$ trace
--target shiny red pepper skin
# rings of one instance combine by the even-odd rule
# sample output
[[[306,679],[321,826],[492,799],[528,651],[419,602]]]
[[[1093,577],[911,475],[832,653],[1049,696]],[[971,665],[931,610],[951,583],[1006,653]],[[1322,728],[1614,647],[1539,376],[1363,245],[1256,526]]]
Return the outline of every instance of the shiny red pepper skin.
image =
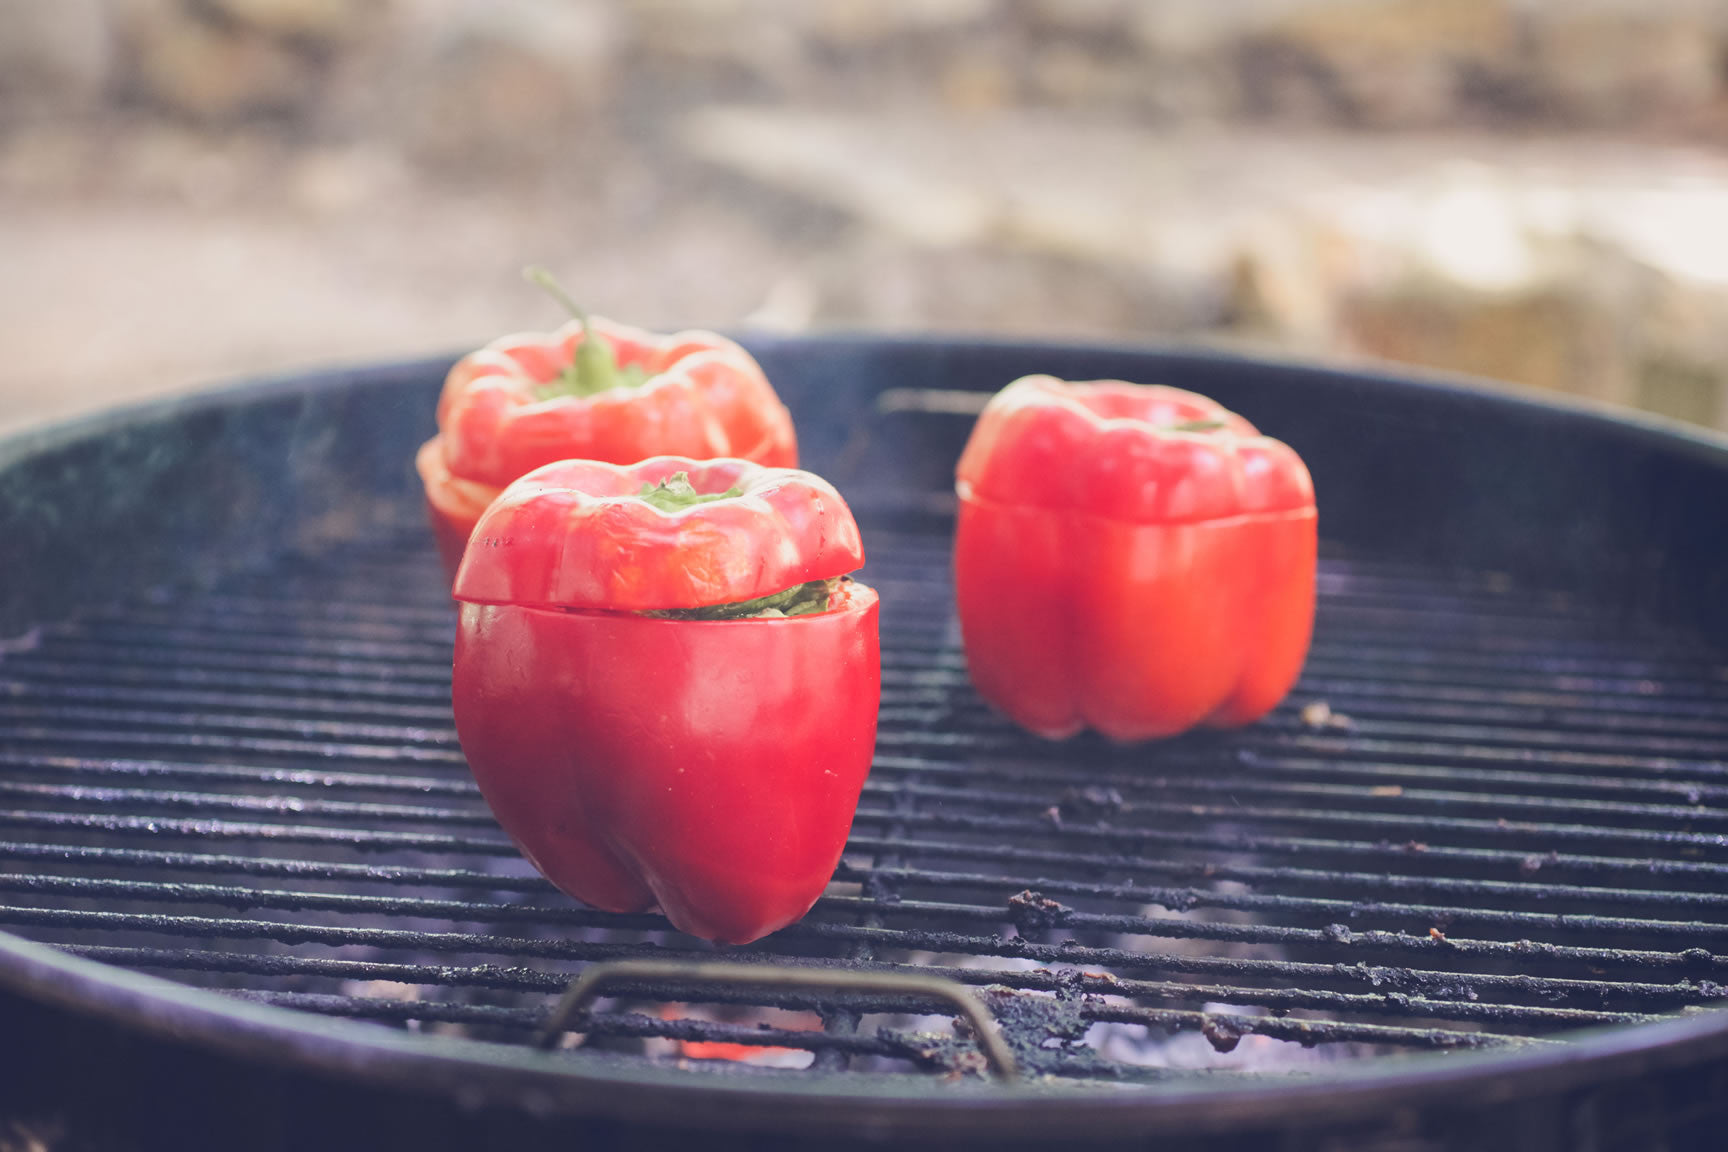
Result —
[[[483,518],[456,580],[461,609],[452,695],[462,747],[484,796],[507,833],[548,880],[586,904],[620,913],[659,907],[679,930],[729,945],[749,942],[799,919],[823,891],[840,858],[873,753],[880,687],[877,596],[863,585],[843,580],[826,612],[783,618],[698,621],[642,616],[632,609],[739,601],[776,590],[788,569],[818,580],[859,567],[863,555],[850,514],[831,488],[805,473],[762,469],[741,461],[658,460],[626,468],[576,461],[541,469],[513,485]],[[698,491],[722,491],[737,482],[746,494],[668,515],[626,495],[675,471],[688,471]],[[695,577],[677,563],[681,556],[708,575]],[[742,548],[744,563],[723,562]]]
[[[1295,683],[1304,661],[1313,623],[1317,525],[1311,480],[1297,454],[1207,398],[1177,389],[1109,381],[1073,383],[1028,376],[991,399],[968,443],[957,470],[956,594],[969,672],[982,697],[1039,736],[1062,738],[1089,727],[1118,742],[1158,738],[1196,726],[1235,727],[1255,721],[1276,705]]]
[[[530,861],[558,887],[593,907],[634,913],[659,905],[676,928],[723,944],[744,944],[799,919],[824,890],[841,855],[871,759],[880,689],[876,595],[860,585],[847,584],[842,604],[826,613],[782,619],[692,621],[494,605],[463,605],[455,660],[454,701],[462,746],[489,806]]]
[[[651,375],[641,386],[619,386],[586,396],[562,395],[541,399],[535,393],[570,365],[584,336],[575,320],[553,333],[528,333],[504,337],[456,362],[448,374],[437,407],[438,435],[424,445],[416,457],[440,550],[452,574],[479,515],[507,484],[539,466],[573,457],[625,464],[656,455],[682,455],[697,458],[737,457],[774,467],[796,467],[796,440],[790,416],[753,358],[735,343],[711,332],[689,331],[664,337],[594,316],[593,331],[610,345],[619,368],[638,366]]]

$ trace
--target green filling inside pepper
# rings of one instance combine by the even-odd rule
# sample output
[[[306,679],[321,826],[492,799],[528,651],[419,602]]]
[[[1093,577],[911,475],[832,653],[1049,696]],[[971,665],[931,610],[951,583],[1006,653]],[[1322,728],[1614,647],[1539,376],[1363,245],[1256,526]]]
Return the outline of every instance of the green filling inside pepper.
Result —
[[[683,620],[726,620],[788,617],[820,613],[826,611],[840,577],[803,583],[770,595],[740,602],[690,608],[644,611],[642,615],[657,618]]]
[[[655,485],[644,483],[637,494],[638,498],[663,512],[672,513],[684,510],[698,505],[742,495],[742,489],[734,486],[721,493],[698,493],[690,482],[688,473],[680,470]]]

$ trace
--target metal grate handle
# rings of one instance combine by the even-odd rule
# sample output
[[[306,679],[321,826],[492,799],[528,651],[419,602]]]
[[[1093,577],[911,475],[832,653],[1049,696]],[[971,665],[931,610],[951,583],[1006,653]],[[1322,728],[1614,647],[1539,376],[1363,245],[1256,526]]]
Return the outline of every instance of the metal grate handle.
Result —
[[[1018,1081],[1018,1066],[992,1015],[971,991],[957,982],[928,974],[897,972],[863,972],[792,966],[630,959],[592,964],[574,978],[536,1037],[537,1046],[551,1049],[606,985],[634,981],[660,981],[688,985],[736,985],[918,995],[942,1001],[956,1009],[967,1021],[993,1073],[1002,1082]]]

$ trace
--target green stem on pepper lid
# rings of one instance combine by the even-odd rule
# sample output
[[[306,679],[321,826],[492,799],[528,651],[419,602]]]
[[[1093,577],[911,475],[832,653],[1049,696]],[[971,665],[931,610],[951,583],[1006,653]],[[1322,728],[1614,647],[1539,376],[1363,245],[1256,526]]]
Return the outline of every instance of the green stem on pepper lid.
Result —
[[[538,400],[560,396],[586,397],[617,387],[639,387],[651,374],[639,364],[619,365],[609,342],[595,334],[588,313],[576,303],[548,270],[538,265],[524,269],[525,278],[538,285],[562,305],[582,326],[582,336],[570,365],[555,379],[539,386],[534,392]]]

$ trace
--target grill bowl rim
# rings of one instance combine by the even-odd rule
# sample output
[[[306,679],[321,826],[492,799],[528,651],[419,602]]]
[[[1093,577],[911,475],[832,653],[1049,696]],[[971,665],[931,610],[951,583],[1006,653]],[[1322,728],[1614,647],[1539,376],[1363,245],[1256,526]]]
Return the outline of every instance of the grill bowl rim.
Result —
[[[891,1090],[865,1077],[794,1081],[783,1077],[701,1079],[674,1069],[622,1068],[576,1054],[554,1055],[473,1040],[417,1035],[235,999],[163,978],[83,959],[0,930],[0,987],[141,1033],[201,1045],[263,1064],[455,1097],[465,1104],[568,1114],[749,1131],[797,1123],[809,1130],[865,1128],[885,1134],[969,1133],[1143,1135],[1148,1129],[1210,1131],[1265,1125],[1312,1125],[1435,1101],[1487,1103],[1728,1058],[1728,1008],[1673,1020],[1572,1033],[1567,1045],[1530,1050],[1417,1054],[1386,1061],[1345,1061],[1300,1080],[1207,1085],[1185,1080],[1121,1089],[1087,1085],[1018,1089],[983,1083],[891,1082]],[[1317,375],[1352,386],[1460,396],[1596,429],[1728,472],[1728,435],[1578,397],[1538,393],[1495,381],[1391,365],[1346,368],[1172,345],[834,333],[800,337],[742,336],[758,356],[787,350],[840,356],[893,350],[1038,356],[1074,353],[1147,358],[1175,372],[1194,365],[1280,376],[1291,385]],[[278,398],[337,391],[364,380],[386,386],[441,375],[454,356],[289,372],[25,427],[0,438],[0,475],[36,456],[138,425]],[[667,1119],[666,1100],[677,1095],[676,1121]]]
[[[1717,1009],[1674,1020],[1571,1032],[1566,1044],[1523,1050],[1411,1054],[1384,1061],[1344,1061],[1300,1078],[1205,1085],[1189,1078],[1123,1088],[1084,1084],[1012,1086],[991,1081],[944,1083],[931,1076],[885,1083],[869,1077],[706,1077],[677,1069],[615,1065],[576,1052],[557,1053],[455,1037],[421,1035],[232,998],[158,977],[60,953],[51,947],[0,932],[0,987],[145,1035],[203,1047],[257,1064],[457,1100],[459,1106],[741,1132],[777,1130],[856,1132],[908,1137],[963,1132],[973,1135],[1120,1137],[1158,1131],[1239,1131],[1261,1126],[1306,1126],[1440,1103],[1473,1107],[1554,1094],[1728,1057],[1728,1010]]]

